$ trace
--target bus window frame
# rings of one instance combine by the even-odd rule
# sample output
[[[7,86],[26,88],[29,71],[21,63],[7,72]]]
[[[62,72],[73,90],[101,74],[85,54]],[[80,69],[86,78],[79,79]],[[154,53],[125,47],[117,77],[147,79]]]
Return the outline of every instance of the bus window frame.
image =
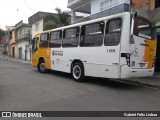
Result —
[[[52,31],[48,34],[50,34],[49,43],[48,42],[49,46],[48,44],[49,48],[61,48],[62,47],[63,35],[63,30],[58,30],[56,31]],[[51,35],[51,34],[55,32],[60,32],[60,39],[54,39],[51,41],[56,40],[61,40],[61,43],[59,47],[50,47]]]
[[[96,22],[87,24],[83,24],[80,28],[80,32],[79,45],[81,47],[102,47],[104,43],[105,34],[104,36],[105,30],[105,26],[106,28],[105,23],[107,22],[103,21],[98,21],[100,22]],[[82,41],[81,40],[84,35],[82,35],[82,32],[84,28],[83,27],[96,24],[99,24],[102,23],[104,24],[103,29],[103,31],[102,36],[103,34],[102,44],[101,45],[91,46],[82,46],[81,43]],[[88,36],[93,36],[91,35],[85,35]],[[84,32],[85,32],[85,31],[84,30]]]
[[[74,48],[79,46],[79,41],[80,37],[81,27],[79,26],[74,26],[76,27],[72,27],[65,29],[63,29],[62,36],[62,45],[61,43],[62,48]],[[78,38],[78,41],[76,46],[65,46],[63,45],[64,41],[64,39],[70,39],[71,38]],[[65,37],[66,33],[66,30],[73,29],[75,28],[76,29],[78,28],[79,32],[78,31],[78,36],[74,37],[66,37],[68,38]],[[76,31],[76,35],[77,35],[77,31]]]
[[[149,20],[141,16],[136,16],[136,17],[134,17],[134,15],[133,15],[131,20],[132,20],[132,25],[133,27],[131,28],[132,29],[131,31],[132,31],[132,35],[138,36],[137,37],[144,38],[144,39],[155,40],[156,35],[155,35],[154,24],[150,21]],[[134,27],[135,27],[135,18],[139,18],[139,19],[142,19],[146,21],[149,23],[150,29],[152,34],[150,37],[151,37],[151,39],[142,36],[137,35],[134,33]],[[133,17],[134,17],[134,18]]]
[[[40,39],[39,48],[43,48],[41,49],[45,48],[49,48],[49,44],[50,34],[49,32],[45,32],[45,33],[40,34]],[[41,41],[44,41],[44,40],[41,40],[41,38],[43,34],[47,34],[47,40],[46,39],[45,42],[46,40],[48,44],[47,43],[47,47],[42,47],[41,45]]]
[[[105,26],[105,31],[104,35],[105,33],[104,40],[104,46],[116,46],[120,45],[122,37],[123,26],[124,22],[123,24],[123,18],[121,17],[116,17],[118,18],[109,19],[106,21]],[[105,43],[106,35],[107,33],[110,34],[117,33],[119,32],[114,32],[108,33],[109,28],[108,25],[109,27],[109,22],[114,20],[121,20],[121,24],[120,33],[120,39],[118,44],[114,45],[106,45]]]

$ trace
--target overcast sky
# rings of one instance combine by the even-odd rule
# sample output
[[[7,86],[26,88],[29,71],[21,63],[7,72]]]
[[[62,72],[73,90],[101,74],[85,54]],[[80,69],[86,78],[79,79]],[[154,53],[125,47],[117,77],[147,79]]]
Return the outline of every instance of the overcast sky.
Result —
[[[0,28],[5,28],[5,26],[13,26],[17,23],[22,20],[26,23],[28,23],[28,17],[32,16],[35,13],[39,11],[48,12],[55,12],[55,8],[57,7],[62,9],[63,10],[68,10],[67,7],[68,0],[1,0],[0,9]]]

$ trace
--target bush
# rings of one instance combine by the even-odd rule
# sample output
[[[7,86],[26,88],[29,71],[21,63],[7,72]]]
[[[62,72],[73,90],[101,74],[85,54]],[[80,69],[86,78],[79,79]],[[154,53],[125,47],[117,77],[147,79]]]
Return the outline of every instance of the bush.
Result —
[[[7,55],[7,51],[6,50],[2,52],[3,55]]]

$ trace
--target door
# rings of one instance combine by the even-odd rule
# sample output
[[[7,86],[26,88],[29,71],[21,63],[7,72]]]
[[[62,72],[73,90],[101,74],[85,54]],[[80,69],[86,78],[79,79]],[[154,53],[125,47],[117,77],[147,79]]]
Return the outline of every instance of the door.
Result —
[[[152,69],[154,66],[154,62],[156,50],[156,39],[154,37],[154,32],[152,30],[152,24],[147,20],[143,18],[137,17],[134,18],[133,36],[131,36],[130,45],[130,67],[133,69]]]
[[[36,36],[32,41],[32,61],[31,59],[32,63],[32,66],[37,67],[39,59],[38,50],[39,36]]]
[[[22,47],[20,47],[19,50],[19,59],[22,59]]]
[[[51,49],[49,47],[49,33],[44,33],[40,35],[40,42],[38,52],[39,58],[42,57],[44,59],[46,66],[47,69],[51,69],[51,57],[50,59],[51,53]]]
[[[156,72],[160,72],[160,34],[158,35],[157,36],[157,46],[156,57],[155,66],[155,70]]]
[[[15,57],[15,49],[16,48],[12,47],[12,57]]]

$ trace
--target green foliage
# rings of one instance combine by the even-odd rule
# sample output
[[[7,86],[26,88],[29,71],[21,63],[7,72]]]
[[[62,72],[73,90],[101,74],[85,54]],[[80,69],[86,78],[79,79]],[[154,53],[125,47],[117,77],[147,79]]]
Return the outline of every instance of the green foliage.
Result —
[[[64,26],[69,25],[70,21],[70,18],[69,20],[70,16],[67,11],[62,11],[62,10],[58,8],[54,9],[56,10],[57,14],[51,15],[46,16],[44,19],[44,20],[46,24],[44,27],[44,30],[54,29],[55,28]],[[51,23],[49,21],[55,21]]]
[[[60,28],[61,27],[64,26],[69,25],[70,22],[69,19],[70,16],[67,11],[63,11],[59,8],[57,8],[55,9],[58,14],[57,15],[56,22]]]
[[[56,28],[58,27],[54,24],[46,24],[44,28],[44,31]]]
[[[7,51],[5,49],[2,53],[3,55],[7,55]]]

